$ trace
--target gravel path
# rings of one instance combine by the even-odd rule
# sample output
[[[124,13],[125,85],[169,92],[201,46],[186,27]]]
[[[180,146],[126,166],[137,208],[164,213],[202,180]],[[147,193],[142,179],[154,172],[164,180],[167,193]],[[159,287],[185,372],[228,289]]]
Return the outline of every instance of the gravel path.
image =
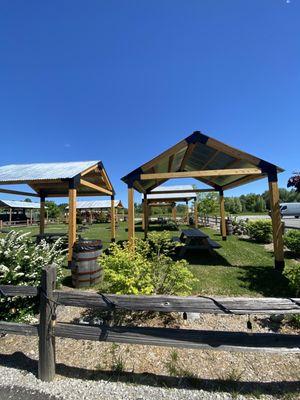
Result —
[[[109,382],[101,380],[96,382],[72,379],[60,380],[50,383],[41,382],[32,373],[25,373],[12,368],[0,367],[0,400],[57,400],[61,399],[66,400],[108,400],[168,400],[166,399],[175,400],[228,400],[232,399],[241,400],[254,398],[249,396],[231,395],[226,393],[208,392],[201,390],[171,389],[167,389],[142,385],[131,385],[119,382]],[[271,399],[272,397],[268,396],[264,396],[260,399]]]

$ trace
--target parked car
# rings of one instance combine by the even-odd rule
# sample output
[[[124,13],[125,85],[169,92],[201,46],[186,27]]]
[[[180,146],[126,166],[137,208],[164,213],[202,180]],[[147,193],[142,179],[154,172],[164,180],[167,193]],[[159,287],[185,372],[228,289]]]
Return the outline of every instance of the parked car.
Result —
[[[298,202],[295,202],[291,203],[281,203],[280,206],[280,210],[282,217],[287,216],[294,216],[295,218],[299,218],[300,216],[300,203]]]

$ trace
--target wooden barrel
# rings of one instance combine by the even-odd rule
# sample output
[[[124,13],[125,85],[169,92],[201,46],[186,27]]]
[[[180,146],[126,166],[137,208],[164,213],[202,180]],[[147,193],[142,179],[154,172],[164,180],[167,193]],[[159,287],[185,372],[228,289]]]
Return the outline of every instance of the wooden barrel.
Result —
[[[102,251],[102,244],[101,240],[83,240],[83,239],[75,243],[73,250],[73,255],[71,271],[72,271],[72,283],[74,287],[78,288],[85,287],[89,287],[97,283],[101,280],[102,276],[102,269],[98,262],[98,258]]]
[[[228,235],[232,235],[233,233],[233,229],[232,220],[229,218],[227,218],[226,221],[226,234]]]

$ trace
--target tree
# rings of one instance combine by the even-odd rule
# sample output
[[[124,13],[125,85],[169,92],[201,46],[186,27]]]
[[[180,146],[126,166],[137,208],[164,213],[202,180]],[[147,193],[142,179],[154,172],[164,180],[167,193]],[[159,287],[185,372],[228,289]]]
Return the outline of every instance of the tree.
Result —
[[[24,201],[25,202],[31,202],[33,201],[29,198],[25,198]]]
[[[197,196],[198,200],[198,211],[202,214],[208,215],[211,214],[215,214],[218,212],[219,206],[218,196],[216,193],[210,192],[212,193],[201,193]]]
[[[296,174],[295,172],[293,176],[289,178],[287,185],[287,187],[294,187],[297,193],[300,193],[300,172],[297,172]]]
[[[57,219],[60,214],[60,208],[55,202],[51,201],[47,201],[46,200],[45,205],[47,208],[49,218],[52,218]]]

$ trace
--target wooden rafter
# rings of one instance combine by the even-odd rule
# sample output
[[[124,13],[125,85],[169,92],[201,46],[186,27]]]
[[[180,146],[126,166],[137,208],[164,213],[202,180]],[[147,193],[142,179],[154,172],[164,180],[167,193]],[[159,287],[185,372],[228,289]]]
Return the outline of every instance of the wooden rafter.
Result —
[[[21,191],[12,190],[8,189],[0,188],[0,193],[12,194],[17,195],[25,196],[36,197],[40,197],[40,195],[36,193],[25,192]]]
[[[176,193],[174,194],[187,193],[196,193],[209,192],[213,192],[217,190],[215,189],[183,189],[173,190],[169,189],[171,190],[163,190],[159,191],[159,190],[151,192],[150,194],[171,194]]]
[[[220,153],[217,149],[214,153],[207,161],[202,167],[201,170],[205,170],[206,167],[207,169],[207,167]]]
[[[247,176],[240,178],[230,183],[223,186],[222,189],[225,190],[231,189],[236,187],[247,183],[253,181],[260,179],[264,177],[264,175],[259,175],[261,176],[255,175],[247,175]]]
[[[168,172],[171,172],[174,159],[174,154],[173,154],[169,157],[168,166]]]
[[[190,143],[187,148],[182,160],[179,170],[180,171],[184,171],[184,169],[189,158],[193,152],[197,144],[198,143]]]
[[[187,146],[187,144],[186,140],[182,140],[182,141],[178,143],[162,153],[145,164],[143,166],[143,171],[145,171],[149,169],[163,159],[172,155],[174,155],[181,150]]]
[[[113,194],[111,190],[108,190],[104,188],[90,182],[82,179],[80,179],[80,184],[84,186],[88,187],[97,191],[108,195],[112,195]]]
[[[98,168],[98,164],[95,165],[88,168],[82,172],[81,171],[81,176],[84,176],[93,171],[96,171]]]

